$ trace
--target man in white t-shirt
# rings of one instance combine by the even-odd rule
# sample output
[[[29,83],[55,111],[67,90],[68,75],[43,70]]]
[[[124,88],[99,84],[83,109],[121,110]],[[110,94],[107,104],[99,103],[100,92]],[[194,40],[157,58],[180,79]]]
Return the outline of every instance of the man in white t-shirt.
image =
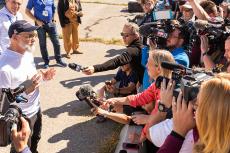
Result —
[[[33,153],[37,153],[37,145],[40,138],[42,122],[41,122],[40,99],[40,94],[38,88],[42,80],[51,80],[55,74],[55,69],[50,69],[43,71],[37,72],[34,62],[34,59],[31,51],[35,49],[35,38],[36,34],[34,32],[38,27],[32,25],[24,20],[18,20],[11,24],[9,28],[8,34],[10,39],[10,47],[3,51],[2,55],[0,57],[0,88],[9,88],[13,89],[17,87],[21,84],[28,80],[31,80],[31,84],[27,88],[27,89],[23,94],[24,97],[28,99],[28,103],[21,103],[17,104],[22,110],[23,114],[27,116],[30,120],[31,136],[29,140],[28,145]],[[16,152],[12,146],[11,153]]]
[[[8,34],[8,30],[11,24],[17,20],[22,20],[22,15],[19,11],[21,5],[23,0],[6,0],[5,6],[0,10],[0,53],[8,47],[10,42]]]

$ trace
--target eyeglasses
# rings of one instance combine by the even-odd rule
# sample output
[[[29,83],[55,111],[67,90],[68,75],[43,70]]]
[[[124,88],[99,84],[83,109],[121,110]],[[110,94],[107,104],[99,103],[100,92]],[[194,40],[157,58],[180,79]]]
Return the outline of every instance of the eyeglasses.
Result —
[[[20,35],[27,39],[30,39],[38,37],[37,36],[37,34],[36,33],[26,34],[25,34],[20,33],[16,35]]]
[[[122,32],[120,33],[122,37],[126,37],[125,38],[130,36],[131,35],[135,35],[130,33],[124,33]]]
[[[168,38],[181,38],[179,36],[169,35]]]

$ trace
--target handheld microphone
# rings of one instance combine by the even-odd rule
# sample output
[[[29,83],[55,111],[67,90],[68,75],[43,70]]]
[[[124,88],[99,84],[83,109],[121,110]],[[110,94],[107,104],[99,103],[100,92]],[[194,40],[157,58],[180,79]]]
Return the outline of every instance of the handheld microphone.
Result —
[[[69,63],[68,66],[70,68],[73,70],[77,71],[78,72],[79,72],[85,69],[86,68],[82,66],[74,63]]]

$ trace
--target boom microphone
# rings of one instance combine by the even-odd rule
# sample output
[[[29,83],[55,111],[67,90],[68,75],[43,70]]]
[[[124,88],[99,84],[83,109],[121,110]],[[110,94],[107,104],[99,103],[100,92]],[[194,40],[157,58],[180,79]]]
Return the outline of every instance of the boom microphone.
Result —
[[[170,63],[171,62],[162,61],[161,66],[166,69],[171,70],[186,70],[187,68],[180,64]]]
[[[83,87],[82,85],[76,94],[76,96],[77,96],[79,100],[83,100],[87,97],[93,97],[97,95],[95,95],[96,93],[94,91],[92,86],[88,85],[84,85]]]
[[[82,66],[74,63],[70,63],[69,62],[68,67],[75,71],[79,72],[85,69],[86,68]]]
[[[167,38],[168,36],[169,35],[162,30],[158,29],[153,26],[155,26],[158,24],[154,22],[151,23],[145,24],[141,26],[140,25],[139,32],[140,34],[145,37],[154,36],[160,37],[163,38]]]

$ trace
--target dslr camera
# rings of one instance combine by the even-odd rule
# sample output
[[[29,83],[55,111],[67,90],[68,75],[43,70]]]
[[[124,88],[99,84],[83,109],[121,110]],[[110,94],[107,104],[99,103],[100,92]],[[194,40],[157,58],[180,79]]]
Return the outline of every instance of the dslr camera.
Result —
[[[17,125],[17,129],[20,130],[21,128],[21,124],[20,117],[22,116],[22,112],[20,108],[15,105],[11,104],[14,102],[20,103],[21,102],[27,102],[27,99],[26,99],[20,95],[21,93],[25,91],[25,87],[23,86],[19,86],[18,88],[14,89],[4,88],[0,89],[0,146],[6,146],[11,143],[11,130],[13,125]]]
[[[187,102],[191,101],[195,99],[196,99],[200,87],[202,83],[203,82],[213,78],[214,74],[213,72],[214,70],[211,72],[206,71],[202,69],[189,69],[183,66],[184,65],[170,63],[168,62],[162,62],[161,66],[164,68],[174,71],[172,73],[172,80],[176,81],[175,82],[175,87],[173,92],[173,96],[178,97],[180,91],[182,91],[184,100]],[[155,83],[157,88],[160,88],[161,86],[161,82],[164,80],[162,79],[166,79],[166,85],[167,85],[170,79],[161,76],[157,78]]]

